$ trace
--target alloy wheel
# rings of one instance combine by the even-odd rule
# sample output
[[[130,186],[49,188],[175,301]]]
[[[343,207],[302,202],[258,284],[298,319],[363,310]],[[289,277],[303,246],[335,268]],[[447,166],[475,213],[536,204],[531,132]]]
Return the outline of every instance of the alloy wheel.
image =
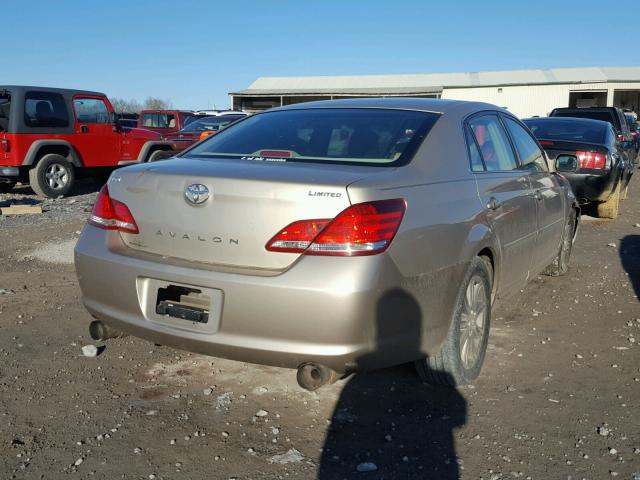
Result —
[[[69,173],[67,169],[62,165],[57,163],[53,163],[46,169],[45,174],[46,181],[50,188],[57,190],[63,189],[68,184],[69,178]]]
[[[487,322],[488,306],[486,298],[486,288],[485,284],[480,277],[476,275],[471,278],[467,286],[460,319],[460,332],[459,339],[460,355],[462,363],[465,369],[472,369],[476,363],[481,352],[485,328]]]

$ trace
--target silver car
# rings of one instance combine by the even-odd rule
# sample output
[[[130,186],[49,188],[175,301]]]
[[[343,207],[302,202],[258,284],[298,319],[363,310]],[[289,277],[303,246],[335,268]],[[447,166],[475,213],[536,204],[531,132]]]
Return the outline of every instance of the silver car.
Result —
[[[90,325],[93,338],[100,339],[126,332],[157,343],[204,354],[249,362],[295,368],[300,385],[312,390],[350,371],[415,362],[420,375],[428,381],[458,385],[472,382],[479,374],[486,352],[492,303],[522,288],[528,280],[544,270],[555,275],[566,273],[580,212],[567,180],[548,169],[545,155],[527,128],[508,112],[490,104],[430,99],[360,99],[308,103],[274,109],[243,119],[174,159],[116,170],[101,192],[74,252],[84,305],[96,320]]]

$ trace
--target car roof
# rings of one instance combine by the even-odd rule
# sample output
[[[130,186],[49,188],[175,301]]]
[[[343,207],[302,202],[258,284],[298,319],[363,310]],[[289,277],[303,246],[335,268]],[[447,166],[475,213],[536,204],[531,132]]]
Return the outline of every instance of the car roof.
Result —
[[[480,102],[474,102],[444,99],[401,97],[388,97],[386,98],[365,98],[349,99],[327,100],[302,103],[268,109],[269,112],[274,111],[293,110],[323,108],[371,108],[392,109],[421,111],[439,113],[443,114],[454,110],[458,111],[462,109],[471,111],[484,110],[504,110],[494,105]]]
[[[55,93],[59,93],[65,95],[77,95],[75,94],[98,96],[106,96],[104,93],[92,91],[84,90],[71,89],[51,87],[32,86],[20,85],[0,85],[0,90],[6,89],[15,94],[19,91],[35,91],[33,90]]]

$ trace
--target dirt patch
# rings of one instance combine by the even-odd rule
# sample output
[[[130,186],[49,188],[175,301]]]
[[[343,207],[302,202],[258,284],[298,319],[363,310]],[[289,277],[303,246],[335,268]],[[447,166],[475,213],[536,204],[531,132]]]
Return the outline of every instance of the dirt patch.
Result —
[[[77,238],[69,239],[69,240],[45,243],[44,245],[40,246],[26,254],[25,257],[34,259],[49,263],[58,264],[74,264],[74,249],[77,242]]]

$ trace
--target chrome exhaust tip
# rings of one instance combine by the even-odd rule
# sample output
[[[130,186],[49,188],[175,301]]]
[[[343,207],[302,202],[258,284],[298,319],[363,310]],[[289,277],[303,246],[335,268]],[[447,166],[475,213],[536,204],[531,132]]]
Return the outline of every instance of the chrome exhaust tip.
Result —
[[[112,328],[103,322],[99,320],[95,320],[90,323],[89,328],[89,332],[92,339],[98,341],[103,341],[112,338],[117,338],[126,336],[126,334],[121,331]]]
[[[303,388],[309,391],[314,391],[326,384],[335,382],[338,378],[338,373],[332,369],[320,364],[312,363],[304,363],[298,367],[296,378],[299,385]]]

